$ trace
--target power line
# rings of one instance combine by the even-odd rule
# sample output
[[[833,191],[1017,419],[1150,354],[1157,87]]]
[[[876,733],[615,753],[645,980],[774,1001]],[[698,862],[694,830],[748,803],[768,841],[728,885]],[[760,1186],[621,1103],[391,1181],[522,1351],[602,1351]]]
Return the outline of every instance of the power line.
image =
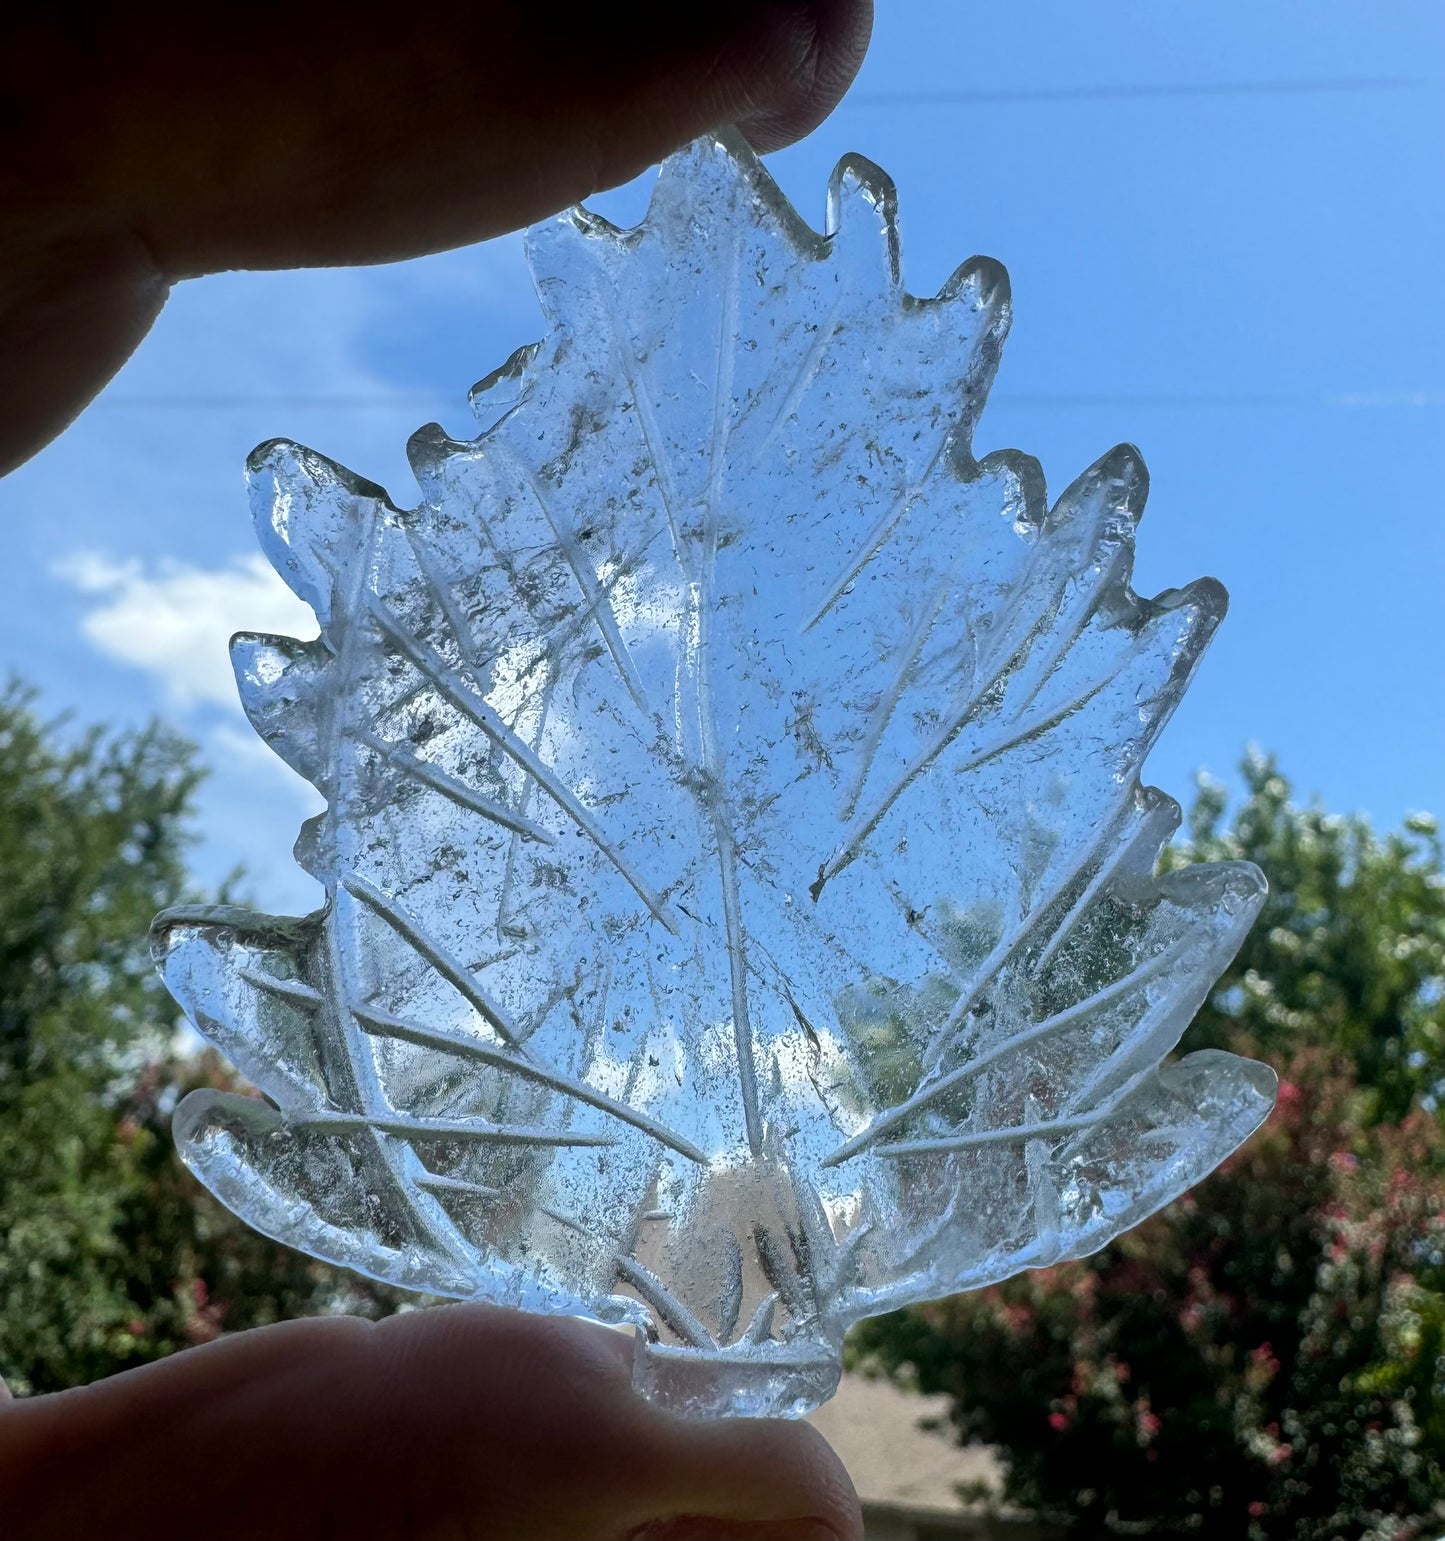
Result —
[[[345,395],[163,395],[101,397],[92,404],[92,409],[163,411],[168,410],[222,411],[261,407],[284,409],[387,410],[447,409],[465,405],[465,396],[437,394],[411,396]]]
[[[990,397],[990,406],[1033,409],[1122,407],[1176,409],[1301,409],[1352,410],[1445,409],[1445,391],[1369,392],[1283,393],[1111,393],[1084,394],[998,393]]]
[[[1020,409],[1089,408],[1127,407],[1131,408],[1196,409],[1234,408],[1360,410],[1445,409],[1445,390],[1407,390],[1304,393],[1021,393],[995,392],[990,398],[991,406]],[[262,407],[276,410],[413,411],[458,410],[465,405],[462,398],[439,394],[399,396],[326,395],[308,396],[119,396],[97,400],[91,409],[149,411],[230,411]]]
[[[1279,80],[1196,83],[1132,84],[892,92],[882,91],[856,93],[845,97],[842,106],[868,107],[982,105],[1147,100],[1170,98],[1200,98],[1402,92],[1439,90],[1445,82],[1427,78],[1390,78],[1382,79]]]

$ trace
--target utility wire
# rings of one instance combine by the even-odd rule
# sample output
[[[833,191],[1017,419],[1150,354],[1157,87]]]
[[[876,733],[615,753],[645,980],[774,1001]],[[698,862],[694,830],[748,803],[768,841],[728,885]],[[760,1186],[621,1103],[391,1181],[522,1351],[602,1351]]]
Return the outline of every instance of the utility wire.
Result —
[[[877,107],[1033,104],[1120,100],[1306,95],[1349,93],[1389,93],[1440,90],[1445,81],[1426,78],[1388,78],[1384,79],[1280,80],[1198,83],[1097,85],[891,92],[887,91],[859,92],[844,97],[842,107]]]
[[[854,93],[844,98],[843,106],[876,107],[996,105],[1318,94],[1358,92],[1391,93],[1442,89],[1445,81],[1425,78],[1387,78],[1383,79],[1335,79],[1013,88],[980,90]],[[1437,408],[1445,405],[1445,391],[1353,392],[1310,395],[1188,394],[1118,394],[995,395],[994,405],[1018,408],[1067,408],[1116,406],[1178,408],[1292,407],[1355,408]],[[459,405],[454,397],[438,395],[385,397],[353,395],[280,396],[141,396],[102,398],[93,405],[103,410],[190,411],[229,411],[264,405],[280,409],[357,410],[418,410]]]
[[[1232,409],[1237,408],[1358,410],[1445,409],[1445,390],[1361,391],[1313,393],[995,393],[989,398],[992,406],[1019,409],[1090,408],[1113,407],[1181,409]],[[120,396],[96,400],[91,410],[184,411],[229,411],[261,407],[280,409],[411,411],[458,410],[465,404],[462,396],[430,395],[404,396],[323,395],[311,396]]]
[[[438,393],[412,396],[348,395],[148,395],[101,397],[93,402],[90,409],[163,411],[168,410],[225,411],[264,406],[286,409],[385,410],[444,410],[466,405],[464,392],[454,396]]]

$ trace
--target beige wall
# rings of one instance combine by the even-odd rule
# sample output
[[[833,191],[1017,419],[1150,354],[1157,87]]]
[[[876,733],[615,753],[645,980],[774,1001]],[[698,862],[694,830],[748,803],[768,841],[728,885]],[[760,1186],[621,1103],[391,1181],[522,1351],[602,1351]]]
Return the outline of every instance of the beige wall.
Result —
[[[947,1421],[947,1398],[913,1395],[890,1383],[846,1374],[835,1398],[808,1418],[842,1457],[862,1500],[869,1541],[1052,1541],[1056,1534],[1015,1513],[965,1504],[959,1495],[960,1485],[999,1491],[1001,1472],[995,1455],[984,1447],[961,1447],[954,1443]]]
[[[915,1505],[871,1503],[863,1504],[866,1541],[1060,1541],[1060,1533],[1019,1517],[989,1514],[960,1508],[932,1509]]]

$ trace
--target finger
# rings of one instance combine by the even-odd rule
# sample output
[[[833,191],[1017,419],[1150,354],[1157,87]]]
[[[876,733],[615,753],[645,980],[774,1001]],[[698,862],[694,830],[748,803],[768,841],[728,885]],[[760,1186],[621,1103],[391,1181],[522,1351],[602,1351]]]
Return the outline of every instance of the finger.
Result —
[[[769,149],[807,131],[831,109],[862,59],[869,13],[857,0],[739,0],[708,4],[565,5],[489,0],[467,6],[423,0],[402,7],[338,7],[295,0],[283,8],[262,6],[242,30],[222,8],[91,5],[68,9],[40,28],[45,54],[24,91],[22,152],[56,184],[80,192],[85,208],[134,225],[169,278],[230,267],[388,261],[513,228],[635,174],[675,146],[722,122],[750,124]]]
[[[14,1534],[176,1537],[537,1537],[850,1537],[862,1533],[856,1499],[843,1468],[812,1428],[791,1422],[684,1422],[642,1401],[630,1388],[630,1342],[606,1329],[465,1305],[407,1314],[376,1325],[339,1319],[296,1323],[240,1335],[77,1392],[17,1403],[0,1411],[0,1506]]]
[[[868,37],[872,0],[729,0],[611,5],[415,0],[405,6],[342,8],[309,0],[249,8],[243,27],[225,7],[91,4],[23,9],[0,27],[0,117],[7,125],[0,185],[16,236],[0,271],[1,471],[53,433],[102,385],[155,313],[170,280],[230,268],[380,262],[443,249],[520,226],[631,176],[702,131],[737,121],[765,149],[808,131],[831,109],[859,66]]]
[[[830,114],[851,85],[863,61],[870,39],[873,16],[873,0],[842,4],[834,0],[817,0],[816,4],[795,6],[790,31],[782,34],[781,45],[774,44],[774,56],[780,62],[775,77],[792,81],[788,90],[755,94],[749,111],[734,118],[759,153],[778,150],[807,135]]]

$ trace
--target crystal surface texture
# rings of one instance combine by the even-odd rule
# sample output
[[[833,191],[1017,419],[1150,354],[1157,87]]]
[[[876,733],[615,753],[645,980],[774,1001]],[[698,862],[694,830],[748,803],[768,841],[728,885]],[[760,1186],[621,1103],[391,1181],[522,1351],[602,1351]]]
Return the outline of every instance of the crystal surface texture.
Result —
[[[309,449],[274,441],[249,462],[258,537],[280,575],[317,613],[318,641],[240,634],[231,645],[242,700],[261,738],[326,797],[327,812],[303,826],[296,859],[326,887],[325,908],[301,920],[195,907],[159,916],[153,942],[166,981],[197,1027],[265,1097],[193,1092],[175,1113],[179,1149],[201,1181],[255,1227],[306,1252],[414,1290],[636,1326],[639,1388],[692,1415],[802,1415],[833,1392],[844,1330],[857,1319],[1093,1251],[1201,1179],[1267,1116],[1276,1083],[1267,1067],[1213,1051],[1166,1058],[1255,917],[1265,885],[1248,864],[1154,871],[1179,809],[1139,780],[1141,763],[1193,674],[1227,601],[1211,579],[1144,600],[1129,585],[1147,475],[1132,448],[1111,451],[1048,506],[1037,463],[1012,451],[975,459],[969,446],[1011,312],[1005,273],[974,259],[927,301],[903,289],[892,184],[856,157],[833,176],[824,236],[802,222],[740,139],[708,137],[664,163],[645,224],[627,232],[576,209],[531,230],[528,252],[548,330],[474,390],[480,436],[460,442],[424,427],[409,446],[422,497],[413,509]]]

